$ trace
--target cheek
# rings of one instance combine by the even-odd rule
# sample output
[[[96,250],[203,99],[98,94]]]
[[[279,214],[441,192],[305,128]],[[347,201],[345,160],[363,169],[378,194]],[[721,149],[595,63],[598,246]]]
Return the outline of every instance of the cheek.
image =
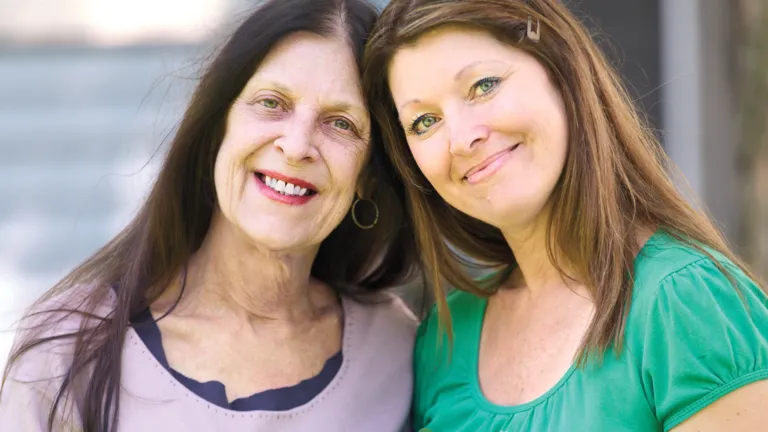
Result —
[[[355,143],[348,143],[328,142],[321,145],[321,157],[327,165],[330,176],[336,189],[340,190],[348,188],[341,186],[349,186],[350,189],[354,190],[366,159],[368,148],[367,144]]]
[[[214,183],[219,206],[224,213],[228,215],[235,211],[234,207],[238,194],[236,185],[243,182],[237,177],[245,177],[241,169],[238,169],[234,159],[231,142],[225,138],[217,155],[214,167]]]
[[[220,207],[225,214],[235,213],[237,204],[242,197],[250,171],[247,166],[249,158],[257,148],[254,144],[259,140],[258,134],[254,133],[251,126],[234,112],[228,119],[226,132],[216,158],[214,166],[214,183]]]
[[[410,147],[411,154],[419,169],[422,173],[433,186],[438,187],[443,183],[450,181],[450,155],[447,145],[443,145],[438,142],[438,137],[432,137],[432,139],[424,142],[420,142]]]
[[[537,120],[533,123],[539,139],[542,144],[543,150],[549,154],[549,158],[551,164],[556,165],[556,168],[562,169],[569,145],[568,140],[568,127],[565,109],[559,97],[550,100],[548,104],[541,106],[538,111]]]
[[[535,132],[537,123],[543,114],[540,111],[536,100],[526,99],[532,97],[522,92],[518,93],[511,90],[499,95],[490,103],[482,106],[482,112],[478,114],[483,118],[487,119],[488,125],[492,130],[502,132],[507,135],[528,135]]]

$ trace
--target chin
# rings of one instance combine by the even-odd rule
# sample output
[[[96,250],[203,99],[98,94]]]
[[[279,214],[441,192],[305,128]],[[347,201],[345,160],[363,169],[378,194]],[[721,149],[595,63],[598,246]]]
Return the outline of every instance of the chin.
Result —
[[[544,202],[516,199],[512,200],[509,196],[496,199],[491,197],[487,204],[475,218],[479,219],[499,229],[504,229],[510,227],[523,227],[528,226],[535,222],[542,213],[544,206]]]
[[[240,231],[245,235],[243,239],[247,242],[258,248],[262,248],[271,251],[288,251],[304,249],[310,247],[311,239],[303,232],[299,232],[295,229],[287,226],[283,227],[265,226],[247,226],[241,226]]]

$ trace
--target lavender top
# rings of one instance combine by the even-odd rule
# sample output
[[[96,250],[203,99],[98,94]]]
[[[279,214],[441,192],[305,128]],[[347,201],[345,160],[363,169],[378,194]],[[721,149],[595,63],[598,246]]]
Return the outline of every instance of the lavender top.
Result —
[[[155,319],[148,308],[132,319],[133,328],[149,351],[178,382],[200,397],[220,407],[236,411],[254,411],[258,410],[273,411],[283,411],[292,409],[308,403],[328,386],[338,372],[343,362],[343,353],[339,351],[327,360],[319,373],[295,385],[263,391],[230,402],[227,397],[225,384],[217,381],[200,382],[188,377],[176,370],[168,363],[162,341],[162,335]]]
[[[166,367],[154,356],[133,329],[128,329],[122,357],[121,406],[118,430],[122,432],[159,431],[163,432],[180,431],[335,431],[395,432],[407,430],[412,394],[412,351],[417,321],[400,299],[394,298],[389,302],[373,305],[365,305],[343,298],[344,322],[341,365],[329,383],[315,396],[302,405],[286,410],[255,410],[243,411],[223,408],[202,398],[180,383]],[[0,401],[0,430],[31,432],[46,430],[48,410],[71,357],[71,339],[64,342],[52,342],[27,353],[13,366]],[[83,382],[75,382],[64,405],[75,408],[62,411],[53,430],[65,432],[82,431],[79,401],[82,396]],[[51,332],[61,333],[77,329],[83,319],[71,317],[63,321]],[[57,305],[45,304],[46,309]]]

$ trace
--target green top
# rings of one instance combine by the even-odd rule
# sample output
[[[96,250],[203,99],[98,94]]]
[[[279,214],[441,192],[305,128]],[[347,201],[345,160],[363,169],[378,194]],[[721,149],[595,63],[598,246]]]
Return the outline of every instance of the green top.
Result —
[[[480,336],[487,300],[461,291],[450,293],[448,301],[453,320],[454,338],[453,350],[449,361],[447,337],[438,349],[438,325],[434,309],[420,327],[414,358],[415,376],[414,431],[446,432],[451,431],[566,431],[573,432],[668,431],[729,392],[756,381],[768,378],[768,297],[758,286],[722,255],[713,254],[737,281],[739,291],[706,255],[658,231],[648,242],[635,259],[635,282],[632,302],[626,326],[625,349],[618,355],[609,348],[601,365],[591,360],[582,368],[571,367],[555,386],[531,402],[515,406],[499,406],[485,399],[478,384],[477,363]]]

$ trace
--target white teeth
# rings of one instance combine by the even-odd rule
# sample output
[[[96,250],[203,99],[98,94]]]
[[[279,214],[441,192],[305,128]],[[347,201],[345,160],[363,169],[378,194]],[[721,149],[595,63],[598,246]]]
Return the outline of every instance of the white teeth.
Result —
[[[265,175],[264,178],[264,183],[268,186],[276,191],[281,193],[285,195],[300,196],[305,196],[308,192],[307,188],[303,188],[290,183],[286,183],[285,181],[276,179]]]

